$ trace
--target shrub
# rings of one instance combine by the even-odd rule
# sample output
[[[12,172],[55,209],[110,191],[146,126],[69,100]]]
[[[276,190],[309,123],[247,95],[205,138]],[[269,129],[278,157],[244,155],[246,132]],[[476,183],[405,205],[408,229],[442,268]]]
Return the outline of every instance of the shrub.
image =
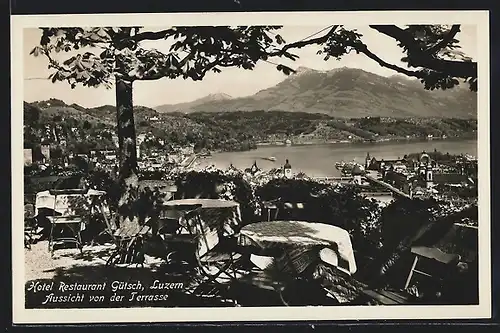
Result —
[[[219,199],[232,200],[239,203],[243,221],[245,223],[257,221],[258,205],[254,191],[248,182],[243,178],[243,174],[239,172],[226,172],[219,170],[207,171],[198,172],[194,171],[177,173],[174,177],[178,191],[176,196],[184,198],[196,198]]]

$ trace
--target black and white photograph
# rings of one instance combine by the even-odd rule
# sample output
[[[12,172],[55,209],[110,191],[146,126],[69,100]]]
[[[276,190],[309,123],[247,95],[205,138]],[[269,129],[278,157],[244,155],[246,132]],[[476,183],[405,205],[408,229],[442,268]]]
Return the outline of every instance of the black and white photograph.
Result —
[[[23,323],[45,322],[291,320],[454,318],[484,318],[490,315],[489,88],[488,13],[459,11],[445,14],[439,12],[257,13],[28,16],[12,18],[13,264],[13,317]],[[24,227],[24,246],[21,246],[21,223]]]

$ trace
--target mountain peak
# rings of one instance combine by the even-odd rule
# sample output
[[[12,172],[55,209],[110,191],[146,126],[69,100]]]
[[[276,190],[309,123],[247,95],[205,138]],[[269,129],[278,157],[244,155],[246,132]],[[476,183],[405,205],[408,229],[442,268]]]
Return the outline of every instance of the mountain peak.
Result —
[[[387,78],[358,68],[348,67],[341,67],[330,70],[318,70],[299,65],[296,72],[274,86],[260,91],[250,96],[232,98],[224,93],[212,94],[200,99],[191,102],[174,105],[163,105],[156,108],[161,112],[201,112],[246,111],[260,110],[267,111],[279,110],[286,111],[316,113],[324,113],[336,117],[353,118],[371,116],[398,118],[413,117],[443,117],[466,118],[474,117],[477,112],[476,96],[469,94],[456,98],[453,90],[439,91],[426,91],[420,82],[405,77]],[[397,84],[398,80],[404,83]]]
[[[220,93],[213,93],[208,95],[203,98],[205,100],[223,100],[232,99],[232,96],[228,95],[230,94]]]
[[[303,66],[299,66],[295,71],[298,75],[298,73],[310,72],[314,72],[315,70],[311,68]]]

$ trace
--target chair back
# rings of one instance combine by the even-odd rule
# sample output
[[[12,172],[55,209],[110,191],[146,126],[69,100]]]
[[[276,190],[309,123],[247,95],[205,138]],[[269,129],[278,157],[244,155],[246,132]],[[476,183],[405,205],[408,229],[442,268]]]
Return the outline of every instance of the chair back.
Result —
[[[456,254],[452,254],[446,253],[435,247],[429,247],[419,246],[417,247],[412,247],[411,252],[414,256],[414,260],[405,284],[405,289],[409,288],[414,274],[417,274],[435,282],[442,283],[447,271],[451,264],[456,263],[460,260],[460,256]]]
[[[200,204],[196,205],[186,205],[164,206],[160,211],[158,222],[158,233],[163,234],[168,234],[175,233],[184,225],[182,225],[186,219],[186,214],[197,209],[201,208]]]
[[[437,248],[427,247],[413,247],[411,250],[412,253],[422,258],[436,261],[446,265],[447,264],[460,260],[460,256],[456,254],[452,254],[446,253],[441,250]]]
[[[35,214],[35,208],[33,204],[26,204],[24,207],[24,222],[25,228],[30,228],[35,226],[35,218],[34,220]]]
[[[284,217],[288,219],[301,220],[303,220],[303,217],[305,209],[304,203],[300,202],[292,202],[286,201],[288,202],[282,202],[282,209],[285,216]]]
[[[35,214],[35,208],[33,204],[28,204],[24,205],[24,216],[25,220],[34,218]]]
[[[201,215],[201,206],[195,209],[187,212],[184,216],[184,220],[186,224],[187,228],[191,233],[196,235],[198,240],[198,246],[197,255],[201,257],[203,256],[213,249],[219,242],[218,230],[209,228],[204,222]]]

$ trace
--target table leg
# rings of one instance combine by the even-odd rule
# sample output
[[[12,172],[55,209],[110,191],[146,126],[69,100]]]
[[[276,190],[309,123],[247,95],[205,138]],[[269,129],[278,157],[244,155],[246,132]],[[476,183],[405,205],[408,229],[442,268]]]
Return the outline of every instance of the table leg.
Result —
[[[416,255],[414,260],[408,276],[406,281],[404,289],[406,289],[408,288],[412,278],[413,274],[414,271],[418,261],[418,255],[417,257]]]
[[[77,245],[80,251],[80,253],[83,253],[83,244],[81,240],[81,233],[82,232],[78,231],[77,236]]]
[[[48,242],[48,252],[52,253],[51,254],[51,257],[53,254],[53,246],[52,248],[53,238],[54,226],[51,222],[49,233]]]

